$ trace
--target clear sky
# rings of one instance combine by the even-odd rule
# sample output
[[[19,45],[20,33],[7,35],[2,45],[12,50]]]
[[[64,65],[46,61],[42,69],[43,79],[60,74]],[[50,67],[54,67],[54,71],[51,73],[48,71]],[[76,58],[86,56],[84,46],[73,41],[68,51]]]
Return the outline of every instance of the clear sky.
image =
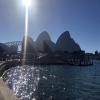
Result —
[[[70,31],[71,36],[73,37],[75,41],[79,43],[80,47],[88,52],[93,52],[96,50],[100,51],[100,0],[32,0],[33,3],[31,8],[29,10],[29,35],[35,40],[38,35],[38,34],[45,30],[48,31],[53,41],[56,42],[57,38],[59,37],[61,33],[67,30]],[[24,21],[25,9],[22,3],[22,0],[0,0],[0,42],[5,42],[17,40],[21,40],[23,36],[24,30]]]

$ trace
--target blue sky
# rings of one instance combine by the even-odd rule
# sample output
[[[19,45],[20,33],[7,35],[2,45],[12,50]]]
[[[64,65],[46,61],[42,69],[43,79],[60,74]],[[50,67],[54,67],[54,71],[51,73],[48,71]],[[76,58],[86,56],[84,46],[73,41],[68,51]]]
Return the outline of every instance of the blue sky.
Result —
[[[93,52],[96,50],[100,51],[100,0],[32,0],[33,3],[31,8],[29,10],[29,35],[35,40],[38,35],[43,31],[48,31],[53,41],[56,42],[57,38],[59,37],[61,33],[67,30],[71,32],[70,33],[72,37],[79,44],[81,48],[87,52]],[[22,3],[22,0],[0,0],[0,42],[5,42],[17,40],[21,40],[23,36],[24,32],[24,21],[25,9]]]

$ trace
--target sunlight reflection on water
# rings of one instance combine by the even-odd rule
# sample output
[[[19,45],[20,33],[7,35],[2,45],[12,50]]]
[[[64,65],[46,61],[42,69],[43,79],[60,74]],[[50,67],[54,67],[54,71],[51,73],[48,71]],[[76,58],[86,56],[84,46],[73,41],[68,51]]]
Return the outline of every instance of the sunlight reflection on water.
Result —
[[[38,70],[36,67],[26,66],[19,66],[15,68],[13,68],[11,69],[6,72],[5,72],[3,76],[4,80],[6,80],[7,85],[12,89],[13,89],[14,94],[19,98],[21,99],[19,100],[27,100],[25,99],[30,100],[33,98],[34,91],[35,92],[38,85],[39,79],[40,81],[40,77],[39,75],[40,71],[39,67]],[[35,100],[34,98],[33,100]]]
[[[55,66],[50,65],[38,66],[18,66],[14,68],[12,68],[5,72],[2,77],[6,84],[13,90],[15,94],[19,99],[20,100],[59,100],[100,100],[100,62],[96,62],[95,64],[94,62],[94,66],[85,67],[71,66],[61,66],[53,65]]]

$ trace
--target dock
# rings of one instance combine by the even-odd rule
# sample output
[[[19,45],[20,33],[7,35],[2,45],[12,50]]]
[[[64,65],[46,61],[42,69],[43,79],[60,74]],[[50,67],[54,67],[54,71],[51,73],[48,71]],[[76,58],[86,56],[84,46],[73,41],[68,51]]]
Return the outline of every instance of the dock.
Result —
[[[93,60],[87,57],[83,58],[85,59],[75,58],[67,59],[67,63],[70,65],[77,66],[88,66],[93,65]]]

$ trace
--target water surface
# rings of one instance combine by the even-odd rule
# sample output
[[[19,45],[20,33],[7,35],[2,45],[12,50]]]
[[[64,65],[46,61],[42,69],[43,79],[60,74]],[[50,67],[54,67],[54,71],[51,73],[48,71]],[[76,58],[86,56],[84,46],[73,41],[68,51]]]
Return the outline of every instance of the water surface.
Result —
[[[93,66],[81,67],[77,66],[57,65],[52,65],[38,66],[32,65],[34,66],[19,66],[10,69],[4,73],[3,78],[7,85],[12,89],[15,94],[19,99],[20,100],[100,100],[100,63],[99,61],[95,61]]]

